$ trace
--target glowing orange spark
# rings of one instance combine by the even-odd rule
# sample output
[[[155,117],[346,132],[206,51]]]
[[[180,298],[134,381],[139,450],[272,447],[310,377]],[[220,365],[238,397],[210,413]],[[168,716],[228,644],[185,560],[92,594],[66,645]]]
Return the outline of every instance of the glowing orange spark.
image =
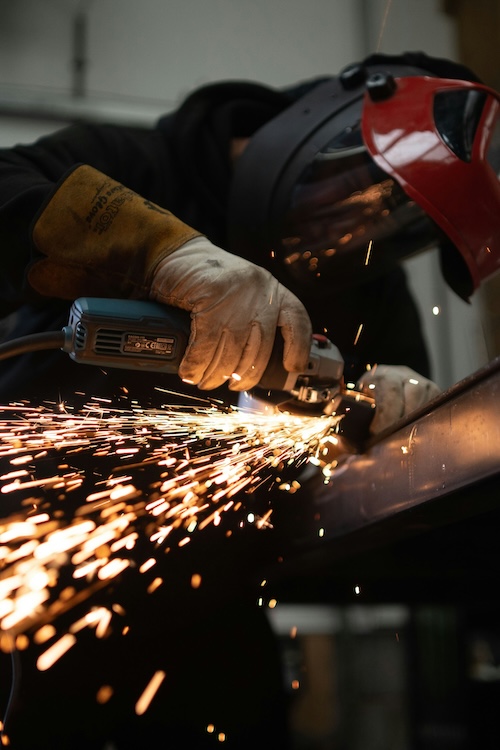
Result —
[[[76,638],[71,634],[66,634],[45,651],[37,660],[37,666],[40,671],[44,671],[48,669],[67,651],[76,643]]]
[[[370,240],[368,244],[364,265],[367,266],[369,263],[372,250],[373,246],[373,240]]]
[[[135,711],[137,715],[143,715],[147,710],[152,700],[166,676],[165,672],[160,670],[155,673],[143,692],[136,704]]]
[[[201,575],[197,574],[193,574],[191,578],[191,584],[192,588],[196,589],[200,587],[202,580],[202,579]]]

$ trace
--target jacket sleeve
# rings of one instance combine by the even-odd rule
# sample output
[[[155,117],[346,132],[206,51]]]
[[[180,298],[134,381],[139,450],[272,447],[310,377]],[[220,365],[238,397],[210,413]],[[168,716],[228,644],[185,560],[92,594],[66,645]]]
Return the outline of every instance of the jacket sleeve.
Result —
[[[0,150],[0,259],[2,270],[0,282],[0,314],[14,308],[34,293],[68,299],[77,291],[86,294],[96,294],[140,296],[153,258],[158,258],[160,234],[167,254],[198,232],[177,221],[174,213],[161,212],[164,205],[175,211],[176,195],[175,172],[168,146],[158,131],[114,126],[76,125],[63,129],[30,145]],[[112,189],[134,198],[124,202],[111,232],[99,233],[84,220],[97,204],[89,205],[94,200],[110,198],[99,192]],[[138,258],[149,241],[143,232],[145,215],[152,217],[155,213],[153,235],[158,242],[143,263]],[[137,221],[139,207],[142,212],[140,226],[131,219],[134,208]],[[138,228],[134,235],[129,231],[132,225]],[[156,212],[147,206],[156,205]]]

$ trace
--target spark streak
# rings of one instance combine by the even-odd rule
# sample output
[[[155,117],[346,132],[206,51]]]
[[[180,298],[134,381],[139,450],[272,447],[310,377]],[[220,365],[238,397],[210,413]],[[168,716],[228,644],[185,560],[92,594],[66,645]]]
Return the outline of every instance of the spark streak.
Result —
[[[161,684],[165,678],[165,672],[161,671],[157,671],[154,675],[137,702],[135,709],[137,715],[141,715],[145,713]]]
[[[354,346],[356,346],[358,342],[363,329],[363,324],[362,322],[359,326],[354,342]]]
[[[70,634],[65,634],[63,637],[47,649],[38,659],[37,664],[39,670],[43,671],[48,669],[68,650],[76,643],[76,637]]]
[[[373,246],[373,240],[370,240],[367,249],[364,265],[366,266],[369,264],[372,250]]]

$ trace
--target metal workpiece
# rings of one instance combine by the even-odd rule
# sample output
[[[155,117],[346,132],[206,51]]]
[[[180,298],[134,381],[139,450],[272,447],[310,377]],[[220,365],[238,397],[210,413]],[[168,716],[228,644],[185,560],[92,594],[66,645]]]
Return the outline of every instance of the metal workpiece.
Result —
[[[439,396],[422,409],[395,425],[393,430],[378,435],[362,454],[352,454],[339,461],[328,482],[310,487],[309,498],[312,522],[304,530],[300,543],[309,546],[321,530],[322,541],[336,540],[375,524],[379,534],[385,522],[414,509],[430,510],[436,500],[453,495],[459,491],[471,490],[471,495],[466,500],[466,513],[473,515],[481,509],[481,503],[472,491],[481,481],[498,476],[500,489],[500,358]],[[445,522],[453,522],[455,517],[453,503],[449,503]],[[460,514],[464,513],[464,502],[460,503]]]

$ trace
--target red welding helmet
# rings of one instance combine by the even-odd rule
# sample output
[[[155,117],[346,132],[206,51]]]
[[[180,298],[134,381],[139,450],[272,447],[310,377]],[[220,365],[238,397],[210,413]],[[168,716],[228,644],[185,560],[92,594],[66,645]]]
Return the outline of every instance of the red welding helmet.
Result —
[[[229,208],[230,249],[268,266],[284,282],[293,287],[332,288],[357,283],[383,272],[400,259],[439,244],[444,278],[462,298],[467,299],[481,281],[500,268],[500,97],[497,92],[475,81],[436,76],[424,68],[390,62],[352,66],[308,92],[254,135],[236,167]]]

